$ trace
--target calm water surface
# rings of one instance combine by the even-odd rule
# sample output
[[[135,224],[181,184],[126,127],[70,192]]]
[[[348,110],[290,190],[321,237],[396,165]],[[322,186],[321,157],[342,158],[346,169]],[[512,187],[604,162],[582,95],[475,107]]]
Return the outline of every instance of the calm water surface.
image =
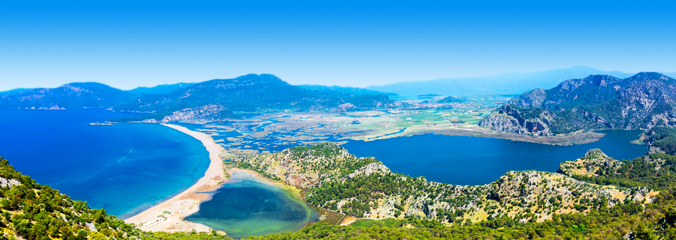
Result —
[[[300,230],[306,223],[318,220],[318,214],[300,199],[291,193],[257,179],[252,174],[243,172],[235,172],[228,181],[221,188],[214,192],[211,200],[203,202],[200,206],[200,211],[186,218],[189,221],[201,223],[218,230],[225,231],[229,237],[237,238],[295,231]]]
[[[350,153],[360,157],[372,156],[380,160],[393,171],[413,176],[423,176],[432,181],[462,185],[474,185],[490,183],[496,180],[506,172],[512,170],[537,170],[555,172],[558,168],[560,163],[567,160],[572,160],[582,157],[589,149],[599,148],[608,155],[617,159],[632,159],[646,154],[648,150],[646,146],[631,143],[642,131],[611,130],[602,132],[607,135],[597,142],[580,145],[566,146],[556,146],[489,138],[437,135],[430,134],[379,140],[367,142],[363,141],[350,141],[343,145]]]
[[[57,111],[41,110],[0,110],[0,155],[6,158],[19,171],[32,177],[41,184],[49,185],[77,200],[87,201],[92,208],[104,208],[110,214],[126,217],[155,205],[163,200],[188,188],[204,175],[209,163],[208,153],[199,141],[176,130],[156,124],[115,124],[111,126],[92,126],[88,123],[138,115],[139,114],[121,113],[95,109]]]

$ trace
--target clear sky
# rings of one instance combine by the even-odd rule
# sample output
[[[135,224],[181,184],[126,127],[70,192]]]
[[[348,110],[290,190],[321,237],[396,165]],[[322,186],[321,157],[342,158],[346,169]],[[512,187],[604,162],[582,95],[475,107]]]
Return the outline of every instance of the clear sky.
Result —
[[[676,1],[439,1],[325,1],[321,0],[309,1],[147,1],[139,0],[55,1],[1,0],[0,5],[0,90],[22,87],[54,87],[68,82],[95,81],[123,89],[169,83],[202,81],[217,78],[230,78],[249,73],[272,73],[293,84],[318,84],[362,87],[396,82],[453,77],[483,76],[511,72],[525,72],[577,66],[586,66],[628,72],[651,71],[676,72]]]

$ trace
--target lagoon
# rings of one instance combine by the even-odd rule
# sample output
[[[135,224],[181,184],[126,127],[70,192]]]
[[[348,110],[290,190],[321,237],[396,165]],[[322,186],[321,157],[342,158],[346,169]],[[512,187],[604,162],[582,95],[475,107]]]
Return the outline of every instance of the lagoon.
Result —
[[[251,173],[239,171],[235,171],[227,182],[220,188],[212,193],[211,199],[200,204],[200,210],[196,213],[185,218],[186,220],[204,224],[216,230],[225,231],[229,237],[240,238],[251,236],[258,236],[299,230],[309,222],[317,221],[319,215],[293,192],[257,178]]]

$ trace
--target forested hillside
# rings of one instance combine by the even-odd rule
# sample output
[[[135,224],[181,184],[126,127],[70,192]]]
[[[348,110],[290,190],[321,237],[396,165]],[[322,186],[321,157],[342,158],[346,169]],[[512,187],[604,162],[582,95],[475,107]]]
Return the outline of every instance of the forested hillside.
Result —
[[[298,232],[255,237],[249,239],[474,239],[559,239],[616,239],[624,236],[636,239],[652,239],[676,237],[675,219],[676,193],[673,181],[655,181],[639,170],[660,167],[656,172],[673,172],[673,156],[662,154],[651,155],[629,162],[615,163],[597,150],[592,150],[583,158],[561,165],[577,171],[561,170],[576,177],[589,176],[582,181],[605,184],[624,184],[615,182],[596,181],[598,176],[610,176],[631,183],[632,188],[605,187],[577,181],[562,174],[534,172],[510,172],[494,183],[481,186],[459,186],[430,182],[422,178],[413,178],[391,172],[374,158],[355,158],[336,145],[322,144],[317,146],[293,148],[283,152],[245,157],[237,163],[242,167],[247,167],[281,180],[297,179],[306,172],[314,173],[329,172],[313,181],[299,181],[295,183],[309,187],[307,200],[311,203],[354,215],[378,217],[382,220],[359,220],[351,226],[343,226],[315,223]],[[194,240],[228,239],[213,233],[151,233],[143,232],[100,210],[87,208],[86,203],[75,201],[47,186],[43,186],[14,170],[3,158],[0,162],[1,207],[0,226],[4,239],[120,239],[159,239]],[[620,174],[628,171],[607,171],[601,167],[607,165],[619,170],[624,166],[631,166],[630,174]],[[646,163],[634,163],[647,158],[663,160],[650,163],[650,168],[640,168]],[[648,187],[660,190],[659,194],[647,191]],[[374,211],[388,205],[389,211]],[[335,204],[337,199],[343,201],[342,205]],[[357,204],[356,199],[369,204]],[[342,159],[332,164],[331,159]],[[283,159],[290,160],[278,165]],[[645,200],[644,195],[652,196]]]
[[[103,209],[90,209],[85,202],[73,200],[58,191],[47,186],[42,186],[29,177],[15,171],[6,159],[0,157],[0,193],[1,198],[0,205],[2,212],[0,219],[0,228],[4,239],[21,239],[36,240],[59,239],[73,240],[92,239],[141,239],[148,234],[137,229],[114,216],[108,215]]]
[[[582,182],[561,174],[533,171],[509,172],[493,183],[476,186],[461,186],[427,181],[423,176],[415,178],[392,172],[380,162],[372,158],[358,158],[333,143],[324,143],[316,146],[292,148],[281,152],[243,157],[232,159],[241,167],[251,168],[271,178],[281,180],[293,185],[308,189],[307,202],[313,205],[360,218],[364,217],[380,219],[393,218],[419,218],[447,223],[467,223],[498,219],[509,219],[514,222],[543,221],[551,219],[554,214],[581,212],[609,208],[621,203],[648,202],[656,193],[646,188],[621,189]]]

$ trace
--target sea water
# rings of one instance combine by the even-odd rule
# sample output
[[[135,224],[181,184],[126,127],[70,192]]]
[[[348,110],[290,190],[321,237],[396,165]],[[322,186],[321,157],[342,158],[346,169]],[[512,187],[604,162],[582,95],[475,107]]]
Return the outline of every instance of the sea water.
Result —
[[[89,123],[140,115],[133,113],[117,113],[100,109],[82,109],[78,110],[0,110],[0,155],[6,158],[19,171],[30,176],[43,185],[49,185],[76,200],[86,201],[92,208],[103,208],[110,214],[125,218],[148,208],[186,189],[203,176],[209,164],[208,153],[200,141],[176,130],[157,124],[115,124],[108,126],[94,126]]]

